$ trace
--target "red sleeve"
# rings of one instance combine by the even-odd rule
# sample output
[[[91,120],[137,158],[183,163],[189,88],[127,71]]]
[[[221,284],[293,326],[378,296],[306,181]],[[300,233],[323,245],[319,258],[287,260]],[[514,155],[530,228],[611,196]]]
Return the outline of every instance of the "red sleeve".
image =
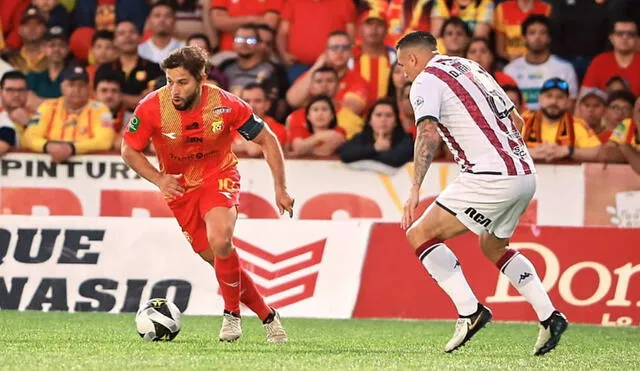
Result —
[[[601,88],[599,82],[599,70],[603,67],[600,62],[601,58],[600,59],[601,55],[594,57],[588,68],[582,83],[582,87],[592,87]]]
[[[231,129],[236,130],[246,123],[253,114],[251,107],[245,102],[237,96],[227,92],[223,92],[223,97],[224,106],[228,106],[230,109],[229,115],[225,117],[225,122],[228,118],[228,125],[230,125]]]
[[[343,99],[349,95],[354,95],[366,103],[368,103],[370,94],[369,87],[366,81],[357,72],[353,72],[353,75],[348,78],[346,82],[347,84],[345,91],[343,95]]]
[[[284,5],[282,9],[281,18],[281,19],[289,21],[292,21],[293,14],[293,10],[294,2],[296,2],[292,0],[288,0]]]
[[[211,0],[210,4],[211,8],[228,9],[229,5],[229,0]]]
[[[311,135],[310,134],[306,126],[306,119],[304,114],[304,110],[297,110],[292,112],[287,119],[288,135],[288,141],[291,142],[295,139],[298,138],[304,139]],[[302,112],[302,115],[298,114],[298,112]]]
[[[151,103],[138,105],[130,119],[126,131],[124,132],[123,139],[129,146],[138,151],[142,151],[147,147],[153,131],[153,116],[150,111],[154,108]]]
[[[287,132],[284,126],[285,125],[280,124],[270,117],[264,117],[264,121],[266,122],[273,133],[274,133],[278,140],[282,147],[283,146],[287,143]]]

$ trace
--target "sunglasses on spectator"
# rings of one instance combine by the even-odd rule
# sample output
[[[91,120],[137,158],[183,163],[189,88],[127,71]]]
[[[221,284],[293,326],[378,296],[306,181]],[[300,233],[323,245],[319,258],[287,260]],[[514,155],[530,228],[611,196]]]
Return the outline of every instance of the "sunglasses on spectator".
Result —
[[[234,42],[239,44],[256,45],[257,43],[257,38],[253,37],[247,37],[237,36],[234,38]]]
[[[339,45],[341,44],[338,44],[334,45],[329,45],[328,48],[329,50],[334,51],[350,51],[351,49],[351,45],[349,44],[345,44]]]
[[[636,37],[639,34],[635,31],[614,31],[614,35],[618,37],[624,37],[626,36],[630,38]]]
[[[543,91],[544,91],[555,88],[565,91],[568,91],[569,87],[568,83],[566,81],[560,80],[547,80],[543,85],[541,89]]]

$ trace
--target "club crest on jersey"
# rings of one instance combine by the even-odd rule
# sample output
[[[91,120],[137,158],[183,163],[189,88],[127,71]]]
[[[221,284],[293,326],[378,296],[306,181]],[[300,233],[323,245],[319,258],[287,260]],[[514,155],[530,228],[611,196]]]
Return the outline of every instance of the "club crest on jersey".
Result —
[[[417,108],[418,107],[424,103],[424,99],[422,97],[418,97],[415,102],[414,104]]]
[[[135,115],[134,114],[131,118],[131,119],[128,126],[128,131],[132,133],[133,133],[137,132],[140,122],[139,118]]]
[[[222,106],[221,106],[219,107],[214,108],[213,113],[216,114],[224,114],[232,112],[230,107]]]
[[[212,123],[211,128],[214,133],[217,132],[221,131],[223,128],[223,121],[221,120],[217,120]]]

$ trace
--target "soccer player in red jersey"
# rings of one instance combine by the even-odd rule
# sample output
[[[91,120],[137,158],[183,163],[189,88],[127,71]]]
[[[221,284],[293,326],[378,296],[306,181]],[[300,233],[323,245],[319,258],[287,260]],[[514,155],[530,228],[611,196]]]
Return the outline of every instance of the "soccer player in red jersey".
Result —
[[[260,145],[274,177],[276,201],[280,213],[288,212],[292,217],[294,200],[287,194],[282,150],[274,134],[243,100],[232,94],[216,87],[206,84],[205,64],[206,58],[204,51],[195,47],[183,47],[171,53],[161,64],[167,78],[166,86],[149,94],[139,102],[130,121],[122,143],[122,158],[133,170],[159,188],[195,252],[214,267],[224,301],[224,314],[219,339],[223,341],[235,341],[241,336],[240,301],[255,312],[262,321],[266,330],[268,342],[286,342],[287,336],[276,311],[266,305],[250,276],[241,268],[232,240],[237,215],[240,176],[236,167],[237,159],[230,149],[236,131],[245,138]],[[143,153],[152,138],[161,170],[152,166]]]

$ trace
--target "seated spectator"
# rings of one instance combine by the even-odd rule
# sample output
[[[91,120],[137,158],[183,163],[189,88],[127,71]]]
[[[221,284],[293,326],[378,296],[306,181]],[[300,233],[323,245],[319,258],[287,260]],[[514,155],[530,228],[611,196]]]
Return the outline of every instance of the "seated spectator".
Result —
[[[410,96],[411,82],[406,82],[400,90],[401,96],[397,103],[399,111],[399,117],[400,123],[404,131],[409,134],[415,139],[417,132],[417,127],[415,124],[415,117],[412,105],[411,106]]]
[[[492,0],[435,0],[436,4],[434,8],[440,11],[437,15],[432,13],[431,26],[432,32],[436,37],[440,35],[440,30],[445,20],[451,17],[456,17],[462,19],[467,25],[475,37],[488,37],[491,31],[491,27],[493,23],[494,9],[494,4]]]
[[[158,64],[152,62],[139,56],[137,47],[140,39],[139,32],[134,23],[127,21],[120,21],[116,27],[114,34],[114,45],[119,52],[119,58],[114,62],[101,65],[97,70],[96,74],[104,70],[109,70],[119,72],[125,82],[123,90],[124,96],[124,105],[126,109],[133,110],[137,104],[154,86],[150,83],[163,74]]]
[[[183,42],[172,37],[175,27],[175,9],[168,1],[160,0],[152,5],[150,11],[148,18],[148,22],[149,28],[152,32],[152,36],[147,40],[138,46],[138,54],[143,58],[151,61],[155,63],[160,63],[169,53],[185,45]]]
[[[541,0],[508,0],[497,4],[494,21],[496,33],[496,52],[498,57],[511,61],[524,55],[526,51],[525,45],[524,32],[522,32],[522,24],[528,17],[535,14],[538,15],[549,16],[551,12],[551,5]]]
[[[287,141],[287,132],[285,127],[266,114],[271,103],[266,94],[264,87],[256,83],[251,83],[242,90],[240,97],[251,106],[254,113],[262,119],[276,136],[282,148],[285,148]],[[253,157],[257,157],[262,156],[262,147],[251,141],[247,141],[238,134],[233,145],[233,152],[236,154],[241,154]]]
[[[108,71],[103,74],[96,75],[95,80],[95,100],[107,106],[112,114],[113,120],[113,128],[116,135],[113,146],[116,151],[120,151],[123,131],[132,114],[132,111],[126,110],[123,105],[123,82],[120,74]]]
[[[502,88],[509,97],[517,110],[522,115],[528,114],[528,110],[526,108],[523,103],[523,98],[521,90],[514,84],[503,85]]]
[[[12,122],[13,126],[17,134],[16,146],[19,144],[19,139],[22,135],[26,126],[29,121],[32,112],[28,110],[26,106],[28,94],[28,90],[27,86],[26,77],[22,72],[15,70],[5,73],[0,80],[0,111],[4,112]]]
[[[289,107],[286,101],[286,93],[289,87],[287,72],[275,49],[275,30],[265,24],[258,24],[257,27],[260,41],[258,50],[261,56],[263,62],[269,62],[274,68],[275,81],[277,81],[279,85],[271,87],[271,91],[267,91],[268,98],[272,101],[271,107],[267,114],[273,117],[279,122],[283,122],[290,111]]]
[[[622,155],[631,166],[636,173],[640,175],[640,96],[635,102],[633,113],[633,117],[626,119],[615,128],[608,142],[617,146]]]
[[[577,109],[576,117],[581,118],[598,136],[601,143],[606,143],[611,135],[611,130],[603,119],[605,114],[607,97],[607,93],[595,88],[590,88],[592,89],[582,90]]]
[[[388,87],[386,96],[397,102],[399,102],[402,98],[402,91],[403,87],[407,81],[407,79],[402,70],[397,64],[396,62],[391,65],[390,73],[388,79],[387,87]]]
[[[95,88],[94,81],[95,74],[98,68],[103,64],[115,62],[118,57],[116,49],[114,45],[114,34],[112,31],[104,30],[96,31],[93,36],[91,44],[91,53],[93,56],[94,62],[87,67],[87,72],[89,76],[90,86],[93,90]]]
[[[227,90],[229,85],[229,82],[227,77],[217,68],[212,68],[207,75],[207,83],[213,84],[214,85],[222,89]]]
[[[32,0],[32,4],[38,7],[43,16],[47,20],[46,27],[50,29],[57,26],[62,28],[62,32],[66,35],[70,29],[70,18],[69,14],[64,6],[60,4],[60,0]]]
[[[405,132],[400,124],[398,112],[394,102],[386,97],[374,103],[367,118],[364,130],[345,143],[340,149],[340,157],[343,162],[348,163],[363,160],[374,160],[393,167],[399,167],[410,161],[413,156],[413,141],[411,135]]]
[[[621,90],[609,94],[606,104],[606,110],[604,116],[604,125],[610,130],[612,130],[618,126],[622,121],[632,117],[633,106],[635,101],[635,97],[630,91]]]
[[[606,83],[605,88],[606,86],[606,94],[610,94],[615,91],[625,90],[627,91],[631,91],[630,88],[629,84],[625,79],[620,76],[615,75],[617,76],[612,76]],[[585,90],[595,89],[593,88],[585,88]]]
[[[306,126],[291,132],[289,139],[291,146],[291,150],[290,154],[293,156],[300,156],[311,155],[321,157],[325,157],[333,155],[340,146],[344,143],[346,134],[344,130],[337,125],[337,121],[336,110],[330,97],[322,95],[312,98],[310,102],[305,108]]]
[[[22,42],[19,34],[19,30],[21,19],[27,8],[32,5],[30,0],[10,0],[8,1],[2,1],[2,6],[0,6],[0,31],[3,35],[6,49],[20,49]]]
[[[15,127],[12,121],[9,117],[7,112],[6,112],[0,108],[0,158],[8,152],[17,145],[17,137]]]
[[[21,19],[19,30],[19,34],[22,45],[21,49],[12,51],[6,54],[3,58],[15,68],[26,74],[30,72],[39,72],[43,71],[47,68],[48,62],[43,50],[43,40],[46,30],[45,25],[46,21],[44,17],[36,7],[30,6],[24,13]]]
[[[522,132],[522,136],[528,147],[531,155],[536,160],[545,160],[550,161],[568,157],[583,161],[594,160],[597,152],[589,152],[587,157],[576,158],[573,152],[574,148],[600,148],[600,142],[598,138],[581,119],[573,117],[569,112],[569,84],[564,80],[557,78],[553,78],[544,82],[539,97],[540,110],[526,117]]]
[[[318,1],[287,1],[284,7],[281,21],[278,27],[277,36],[277,43],[278,51],[288,69],[289,83],[296,81],[301,74],[317,61],[325,52],[325,46],[328,38],[337,30],[344,30],[348,36],[349,42],[355,39],[355,32],[356,10],[353,1],[335,0],[320,0]]]
[[[391,64],[396,62],[396,56],[395,49],[390,47],[386,46],[384,42],[387,34],[387,20],[381,12],[373,11],[367,11],[361,18],[361,28],[362,42],[360,46],[356,48],[354,55],[355,65],[354,70],[367,81],[369,90],[370,100],[374,100],[386,96],[388,88],[387,85],[389,78]]]
[[[206,52],[209,57],[208,62],[212,65],[211,57],[213,50],[209,39],[206,34],[202,33],[197,33],[187,36],[185,44],[188,46],[196,46],[202,49]]]
[[[335,99],[343,105],[347,107],[360,116],[366,107],[369,99],[369,88],[366,80],[355,71],[349,68],[348,64],[352,56],[353,45],[349,36],[345,31],[335,31],[330,34],[326,44],[327,45],[326,52],[319,57],[309,71],[298,78],[288,91],[286,95],[287,102],[293,107],[303,107],[310,97],[310,91],[311,77],[314,71],[326,65],[333,68],[337,72],[339,80],[339,87]]]
[[[438,46],[442,54],[453,56],[463,57],[470,41],[472,33],[466,23],[459,18],[453,17],[445,21],[442,27],[442,39]]]
[[[543,82],[552,78],[561,78],[569,84],[570,98],[570,109],[573,110],[575,100],[578,90],[578,84],[576,74],[571,64],[552,54],[549,47],[551,40],[549,32],[549,21],[545,16],[533,15],[527,18],[522,25],[522,31],[525,40],[526,54],[512,61],[504,68],[504,72],[514,78],[522,91],[527,108],[534,111],[538,109],[538,97]]]
[[[637,22],[632,19],[621,19],[614,22],[609,37],[610,42],[613,46],[613,51],[605,52],[598,55],[594,58],[587,70],[583,83],[583,88],[598,88],[604,90],[609,79],[614,76],[620,76],[628,82],[631,91],[636,95],[640,95],[640,52],[635,50],[639,38]]]
[[[309,90],[312,98],[321,95],[326,95],[334,98],[338,88],[338,79],[336,71],[330,67],[321,67],[313,72]],[[333,104],[336,109],[338,126],[346,132],[347,139],[358,133],[363,129],[364,125],[362,118],[346,107],[335,101],[335,98]],[[301,108],[292,112],[286,120],[286,124],[290,134],[302,129],[306,126],[305,108]]]
[[[30,109],[35,110],[41,104],[44,99],[57,98],[62,95],[60,85],[62,81],[61,74],[67,61],[68,51],[67,39],[61,27],[56,26],[49,30],[45,38],[44,48],[44,52],[48,62],[48,67],[45,71],[39,72],[31,72],[27,74],[27,81],[28,87],[31,93],[28,103]]]
[[[22,139],[24,147],[32,151],[50,154],[53,162],[63,162],[74,155],[108,150],[112,148],[115,133],[113,129],[113,119],[110,111],[104,104],[89,100],[88,74],[81,66],[69,67],[63,72],[62,97],[57,99],[47,100],[40,106],[30,125],[26,129]]]
[[[512,77],[505,73],[496,70],[496,64],[495,57],[487,39],[483,38],[473,38],[469,44],[465,54],[465,57],[474,61],[481,65],[487,72],[493,76],[497,83],[501,86],[510,85],[517,86],[517,82]]]

